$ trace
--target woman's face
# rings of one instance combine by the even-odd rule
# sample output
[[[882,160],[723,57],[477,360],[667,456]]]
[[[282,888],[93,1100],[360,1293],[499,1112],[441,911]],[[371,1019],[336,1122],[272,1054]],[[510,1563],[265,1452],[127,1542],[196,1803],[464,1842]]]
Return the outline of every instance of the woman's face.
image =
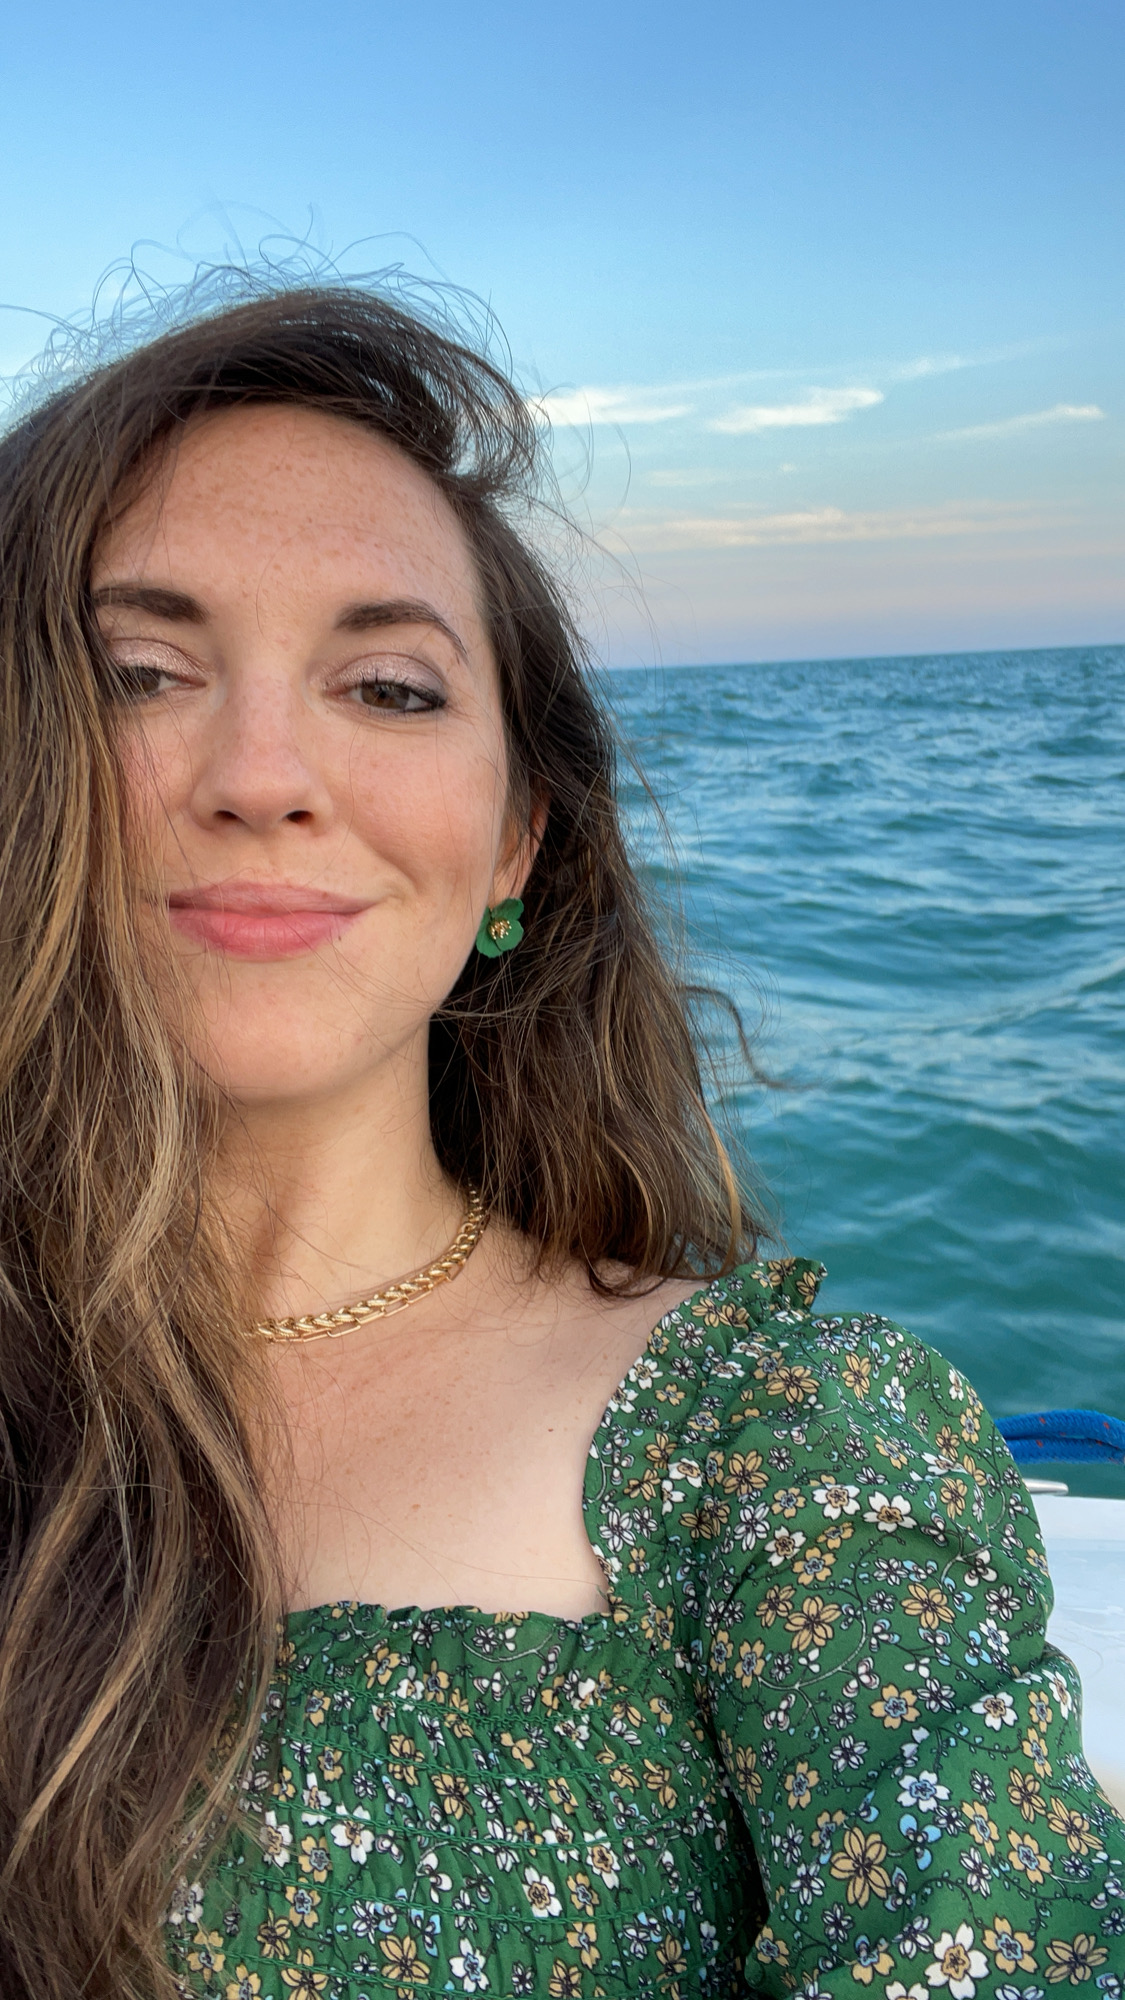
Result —
[[[102,539],[92,580],[99,623],[131,691],[121,710],[121,742],[131,819],[145,856],[146,905],[197,995],[204,1066],[246,1105],[346,1090],[390,1058],[424,1063],[428,1022],[465,963],[486,905],[520,891],[535,848],[526,828],[512,828],[507,808],[508,774],[499,692],[470,550],[455,515],[435,485],[394,447],[355,424],[307,410],[259,406],[197,419],[147,490]]]

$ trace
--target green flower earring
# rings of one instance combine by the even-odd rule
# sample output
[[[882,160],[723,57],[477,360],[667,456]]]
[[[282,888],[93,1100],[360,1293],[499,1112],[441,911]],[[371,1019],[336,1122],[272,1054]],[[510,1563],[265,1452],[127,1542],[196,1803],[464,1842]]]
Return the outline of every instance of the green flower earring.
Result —
[[[486,908],[476,938],[477,951],[489,958],[495,958],[511,950],[522,940],[524,933],[520,920],[523,913],[523,902],[517,898],[509,898],[497,905]]]

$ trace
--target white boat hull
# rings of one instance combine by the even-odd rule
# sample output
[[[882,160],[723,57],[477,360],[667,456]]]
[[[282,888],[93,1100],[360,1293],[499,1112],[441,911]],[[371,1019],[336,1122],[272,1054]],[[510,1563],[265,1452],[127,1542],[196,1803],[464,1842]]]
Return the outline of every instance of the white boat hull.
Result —
[[[1083,1684],[1083,1740],[1087,1760],[1105,1792],[1119,1810],[1125,1813],[1125,1501],[1036,1493],[1032,1494],[1044,1538],[1055,1595],[1055,1609],[1048,1628],[1049,1639],[1076,1664]]]

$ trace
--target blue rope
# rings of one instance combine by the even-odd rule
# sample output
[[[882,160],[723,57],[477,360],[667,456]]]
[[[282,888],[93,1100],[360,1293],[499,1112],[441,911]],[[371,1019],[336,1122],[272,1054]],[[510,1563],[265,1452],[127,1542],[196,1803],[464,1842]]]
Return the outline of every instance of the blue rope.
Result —
[[[997,1428],[1008,1444],[1013,1457],[1018,1463],[1095,1461],[1125,1463],[1125,1422],[1094,1411],[1071,1409],[997,1419]]]

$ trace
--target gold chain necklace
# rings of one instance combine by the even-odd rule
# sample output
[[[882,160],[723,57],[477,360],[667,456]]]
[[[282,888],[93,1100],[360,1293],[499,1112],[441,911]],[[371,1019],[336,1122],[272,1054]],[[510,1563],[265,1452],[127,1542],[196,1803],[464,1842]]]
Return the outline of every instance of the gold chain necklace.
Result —
[[[488,1220],[480,1192],[469,1189],[469,1206],[456,1237],[439,1259],[378,1292],[345,1307],[326,1312],[261,1321],[249,1331],[252,1336],[279,1343],[304,1342],[338,1337],[358,1327],[384,1318],[404,1308],[458,1275],[482,1236]]]

